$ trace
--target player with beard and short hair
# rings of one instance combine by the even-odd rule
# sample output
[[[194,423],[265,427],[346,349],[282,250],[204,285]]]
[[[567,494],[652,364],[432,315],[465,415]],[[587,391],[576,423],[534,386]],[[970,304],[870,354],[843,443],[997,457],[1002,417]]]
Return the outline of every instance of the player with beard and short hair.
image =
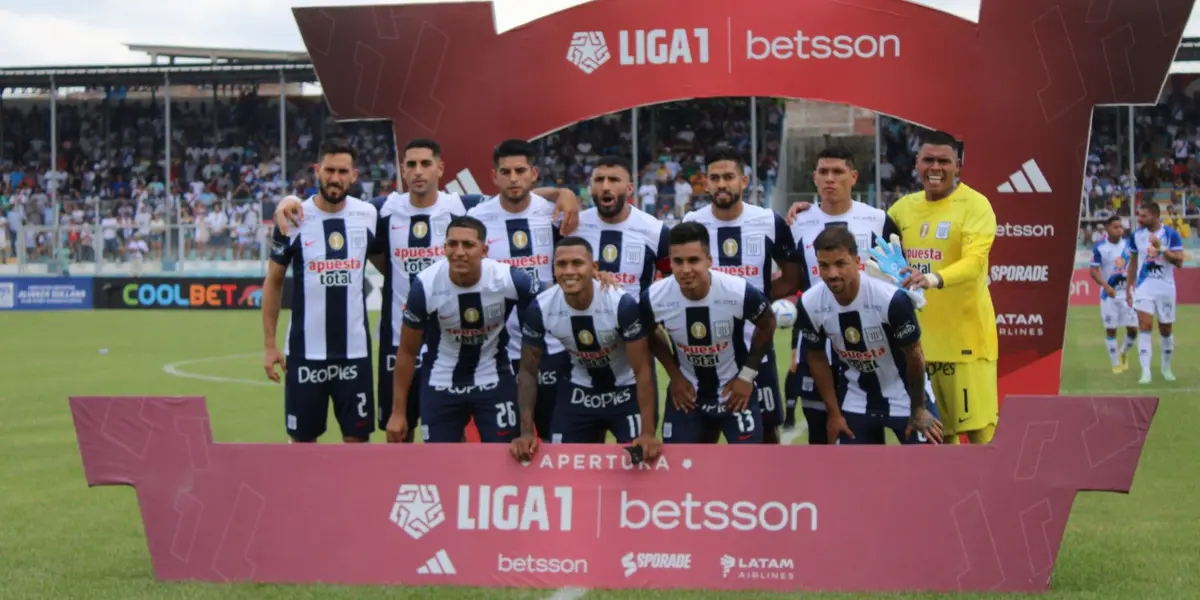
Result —
[[[265,352],[264,367],[269,379],[279,383],[276,364],[284,369],[286,430],[292,442],[314,442],[325,432],[330,398],[345,442],[365,443],[374,429],[373,383],[370,336],[364,291],[365,263],[376,234],[377,210],[371,204],[349,196],[345,193],[357,178],[356,151],[344,140],[328,139],[320,145],[320,158],[316,168],[319,193],[303,203],[308,214],[290,235],[277,230],[273,233],[271,259],[263,286],[262,316]],[[277,326],[283,287],[290,266],[294,281],[291,310],[284,355],[277,349]]]
[[[641,449],[642,459],[651,460],[657,457],[661,445],[655,435],[657,404],[653,373],[654,364],[647,340],[650,329],[642,320],[638,299],[617,289],[604,289],[594,276],[596,265],[590,243],[579,237],[568,237],[560,241],[555,252],[554,271],[557,284],[542,292],[526,311],[523,328],[523,352],[516,384],[521,417],[521,436],[513,442],[512,453],[517,460],[527,460],[536,452],[537,440],[534,434],[533,410],[538,394],[538,366],[547,338],[556,338],[564,346],[572,364],[569,380],[559,387],[558,400],[551,426],[551,443],[605,443],[606,433],[612,432],[618,443],[631,444]]]
[[[381,319],[379,323],[380,350],[379,354],[378,415],[379,429],[385,429],[393,405],[391,380],[394,372],[396,352],[402,327],[402,316],[411,281],[422,271],[443,256],[446,228],[451,217],[463,215],[482,200],[483,196],[470,194],[464,195],[437,191],[445,169],[440,144],[434,139],[416,138],[406,144],[400,155],[400,175],[408,192],[392,192],[373,201],[379,212],[378,234],[370,259],[383,276]],[[555,213],[563,213],[563,231],[571,231],[578,219],[579,203],[573,192],[567,189],[539,188],[534,192],[555,201]],[[276,210],[275,225],[286,232],[290,221],[303,216],[298,199],[291,197],[284,199]],[[410,387],[407,421],[414,425],[419,421],[419,384]],[[425,352],[423,348],[417,358],[417,375]],[[415,427],[409,427],[409,437],[415,432]]]
[[[548,200],[532,192],[538,176],[535,150],[529,142],[510,138],[497,145],[493,152],[495,185],[501,190],[498,195],[483,202],[468,211],[468,215],[479,219],[485,226],[489,257],[526,273],[546,287],[553,283],[553,262],[554,246],[560,234],[553,221],[553,206]],[[569,376],[571,367],[569,358],[558,339],[549,338],[539,366],[539,392],[534,418],[538,435],[544,440],[548,439],[559,384]],[[509,322],[508,353],[514,372],[520,372],[521,334],[517,319],[515,315]]]
[[[839,444],[886,444],[885,431],[891,429],[902,444],[921,443],[918,433],[935,444],[942,441],[940,424],[927,408],[926,400],[931,391],[925,367],[921,344],[921,333],[912,296],[904,290],[881,278],[861,276],[861,261],[855,235],[845,227],[823,230],[813,241],[821,280],[802,295],[795,325],[807,343],[805,358],[827,410],[827,437]],[[831,341],[834,352],[845,366],[846,386],[843,398],[839,398],[825,350],[825,340]]]
[[[1171,366],[1174,345],[1173,326],[1176,316],[1177,296],[1175,280],[1175,269],[1182,267],[1184,250],[1182,238],[1176,230],[1162,223],[1160,206],[1155,202],[1149,201],[1142,204],[1138,211],[1138,229],[1133,232],[1126,280],[1136,281],[1134,286],[1126,286],[1126,298],[1137,313],[1139,334],[1137,341],[1141,374],[1139,384],[1151,383],[1152,328],[1157,317],[1160,338],[1161,373],[1166,381],[1175,381]]]
[[[634,206],[628,201],[633,193],[632,171],[628,161],[616,156],[604,156],[596,164],[591,172],[590,191],[595,207],[582,211],[577,235],[588,241],[600,271],[612,273],[624,290],[636,297],[653,282],[657,271],[667,275],[671,272],[667,243],[669,228],[654,216]]]
[[[516,436],[518,424],[514,377],[505,352],[509,333],[506,325],[514,310],[519,316],[542,289],[539,282],[525,272],[487,258],[486,229],[475,217],[455,216],[447,225],[445,257],[420,273],[411,283],[394,373],[393,410],[386,427],[388,442],[403,442],[408,437],[407,406],[409,388],[418,381],[422,384],[420,394],[423,442],[430,443],[461,443],[465,427],[473,418],[483,443],[510,443]],[[420,380],[414,377],[416,358],[424,343],[428,349]]]
[[[801,267],[795,254],[795,244],[791,231],[782,218],[771,210],[743,202],[743,195],[748,185],[744,161],[736,151],[726,147],[720,147],[706,153],[707,171],[707,190],[711,198],[711,204],[686,214],[683,221],[700,223],[709,233],[709,246],[717,253],[713,270],[741,278],[773,300],[794,296],[798,290]],[[759,375],[755,385],[759,396],[756,400],[762,405],[763,435],[764,443],[775,444],[780,442],[779,429],[783,421],[784,413],[775,352],[770,347],[761,365],[752,365]],[[755,325],[747,323],[745,329],[746,344],[750,344]],[[774,262],[780,266],[780,277],[774,281],[771,273]]]
[[[755,383],[764,357],[773,343],[775,318],[765,294],[746,280],[714,270],[709,245],[709,232],[699,222],[685,222],[674,227],[668,236],[672,275],[651,285],[641,296],[641,309],[646,323],[664,327],[675,350],[674,354],[657,336],[650,336],[652,352],[663,365],[670,379],[668,390],[670,399],[665,410],[662,437],[666,443],[715,443],[722,432],[728,444],[763,443],[762,405],[755,398]],[[755,327],[749,341],[743,333],[751,324]]]
[[[1105,223],[1107,238],[1094,245],[1090,271],[1092,279],[1101,287],[1100,294],[1101,315],[1106,335],[1106,345],[1114,373],[1122,373],[1128,369],[1127,350],[1136,344],[1138,332],[1138,318],[1126,295],[1127,279],[1127,266],[1131,255],[1132,241],[1126,234],[1121,217],[1113,215]],[[1127,330],[1118,347],[1117,330],[1124,326]]]

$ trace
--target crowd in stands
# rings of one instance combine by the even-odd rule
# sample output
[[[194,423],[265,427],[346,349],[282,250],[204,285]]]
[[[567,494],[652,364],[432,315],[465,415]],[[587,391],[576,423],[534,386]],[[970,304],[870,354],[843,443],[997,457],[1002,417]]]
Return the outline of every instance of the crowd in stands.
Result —
[[[216,100],[172,102],[170,156],[168,160],[162,102],[149,99],[60,101],[57,106],[57,158],[51,166],[47,102],[6,98],[0,113],[0,259],[91,261],[99,254],[108,261],[136,261],[178,257],[181,249],[187,259],[260,259],[276,201],[288,193],[306,196],[315,193],[311,167],[322,136],[345,135],[360,151],[360,196],[373,197],[396,189],[395,142],[388,122],[336,123],[319,97],[295,97],[288,100],[285,147],[281,149],[277,98],[250,94]],[[1168,195],[1181,223],[1195,232],[1200,211],[1200,114],[1194,98],[1174,88],[1158,106],[1136,109],[1137,178],[1130,179],[1122,108],[1097,109],[1085,181],[1082,214],[1094,220],[1112,214],[1128,214],[1130,202],[1148,195]],[[703,181],[704,151],[719,142],[728,143],[749,159],[752,140],[748,98],[688,100],[639,110],[637,202],[670,222],[706,201]],[[588,205],[587,182],[591,167],[603,154],[627,154],[633,140],[630,110],[600,117],[553,133],[538,141],[543,185],[571,186]],[[884,203],[918,188],[913,157],[919,145],[918,128],[899,120],[884,118],[879,168]],[[784,116],[784,100],[757,100],[758,162],[746,166],[753,183],[747,200],[768,205],[778,177]],[[1079,239],[1085,244],[1094,229],[1085,220]],[[59,244],[53,238],[55,215],[59,220]]]

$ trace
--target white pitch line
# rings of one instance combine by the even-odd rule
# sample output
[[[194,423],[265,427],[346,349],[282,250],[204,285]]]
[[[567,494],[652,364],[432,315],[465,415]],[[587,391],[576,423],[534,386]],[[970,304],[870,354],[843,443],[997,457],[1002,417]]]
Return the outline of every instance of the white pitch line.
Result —
[[[262,356],[260,352],[251,354],[241,354],[202,358],[175,362],[164,365],[162,369],[164,373],[179,377],[222,383],[235,383],[262,386],[277,386],[278,384],[265,380],[255,380],[199,374],[182,371],[180,367],[185,366]]]
[[[548,600],[578,600],[583,597],[589,592],[586,588],[566,587],[556,590],[552,595],[548,597]]]
[[[791,445],[798,436],[807,432],[808,427],[806,421],[798,419],[796,425],[792,431],[784,432],[781,435],[781,445]]]

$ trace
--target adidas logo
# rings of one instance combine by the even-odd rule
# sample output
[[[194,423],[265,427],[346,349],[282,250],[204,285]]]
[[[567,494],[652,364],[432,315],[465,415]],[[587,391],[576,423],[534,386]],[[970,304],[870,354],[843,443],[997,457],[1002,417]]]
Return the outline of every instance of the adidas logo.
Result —
[[[1052,190],[1035,160],[1031,159],[1022,164],[1022,168],[1011,175],[1009,181],[998,186],[997,191],[1003,194],[1019,193],[1023,194],[1030,193],[1050,193]]]
[[[446,184],[444,192],[461,195],[468,194],[482,194],[482,191],[473,175],[466,168],[458,173],[456,179]]]
[[[422,566],[417,569],[417,574],[428,575],[455,575],[457,572],[446,551],[440,550]]]

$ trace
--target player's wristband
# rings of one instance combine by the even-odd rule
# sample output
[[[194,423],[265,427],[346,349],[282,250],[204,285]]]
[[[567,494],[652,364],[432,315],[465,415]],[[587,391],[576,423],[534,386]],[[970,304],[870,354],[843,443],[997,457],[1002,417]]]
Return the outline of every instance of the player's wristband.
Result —
[[[747,366],[742,368],[737,378],[747,382],[753,382],[758,374],[758,371]]]
[[[939,289],[943,287],[943,282],[942,278],[938,275],[934,273],[929,273],[925,275],[925,278],[928,283],[930,288]]]

